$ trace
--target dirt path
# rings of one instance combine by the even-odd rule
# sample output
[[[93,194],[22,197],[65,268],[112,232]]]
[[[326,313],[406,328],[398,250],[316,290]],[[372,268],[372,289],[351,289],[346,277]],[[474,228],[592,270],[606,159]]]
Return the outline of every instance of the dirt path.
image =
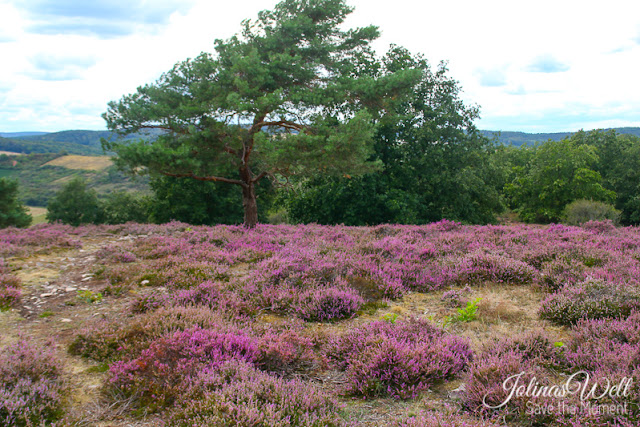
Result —
[[[127,420],[119,416],[117,408],[109,407],[101,396],[100,389],[105,378],[104,367],[82,358],[69,355],[67,349],[77,334],[99,319],[112,317],[124,312],[129,299],[101,295],[107,284],[106,280],[95,278],[97,254],[105,245],[132,238],[109,235],[82,238],[82,249],[57,250],[48,254],[39,254],[23,258],[15,258],[7,260],[22,283],[22,297],[19,306],[12,310],[0,314],[0,345],[5,345],[21,338],[43,344],[52,339],[56,345],[58,356],[63,362],[71,392],[70,400],[74,425],[101,426],[136,426],[155,425],[148,422]],[[107,423],[98,420],[113,419]]]

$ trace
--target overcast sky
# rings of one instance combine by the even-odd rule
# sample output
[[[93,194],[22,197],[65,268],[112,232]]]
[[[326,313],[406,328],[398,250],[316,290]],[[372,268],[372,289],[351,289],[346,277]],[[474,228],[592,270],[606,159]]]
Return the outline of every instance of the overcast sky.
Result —
[[[393,43],[424,54],[435,67],[442,59],[448,62],[451,76],[461,83],[464,101],[481,107],[481,118],[476,124],[483,129],[546,132],[640,125],[640,4],[635,0],[598,2],[561,0],[528,2],[485,0],[410,1],[406,0],[350,0],[356,9],[347,22],[348,26],[378,25],[383,35],[374,46],[382,54]],[[212,49],[214,39],[230,37],[239,30],[241,19],[255,17],[259,10],[272,8],[276,1],[237,0],[221,2],[214,0],[0,0],[0,132],[31,131],[56,131],[70,129],[105,129],[101,116],[107,103],[135,90],[137,86],[152,82],[175,63]]]

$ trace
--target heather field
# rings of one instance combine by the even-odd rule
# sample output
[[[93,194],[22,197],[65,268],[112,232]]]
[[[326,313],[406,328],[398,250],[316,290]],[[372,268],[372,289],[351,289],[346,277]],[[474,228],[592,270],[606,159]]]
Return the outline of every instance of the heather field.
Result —
[[[194,227],[186,224],[97,226],[38,225],[28,229],[3,229],[0,236],[0,425],[165,426],[638,426],[640,420],[640,228],[617,228],[606,222],[588,222],[581,227],[508,225],[500,226],[466,226],[445,220],[431,225],[358,227],[303,225],[260,225],[249,231],[239,226]],[[507,385],[517,382],[529,391],[511,395]],[[587,386],[582,394],[566,384]]]

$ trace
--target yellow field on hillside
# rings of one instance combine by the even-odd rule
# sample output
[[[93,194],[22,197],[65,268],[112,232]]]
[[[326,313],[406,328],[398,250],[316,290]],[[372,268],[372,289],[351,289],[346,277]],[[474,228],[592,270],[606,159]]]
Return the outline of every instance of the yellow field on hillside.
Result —
[[[39,207],[27,206],[30,215],[32,216],[33,220],[31,225],[39,224],[40,223],[46,222],[46,217],[47,209],[42,207]]]
[[[7,155],[11,156],[14,155],[19,156],[24,154],[22,153],[6,151],[0,151],[0,155],[4,154]]]
[[[92,170],[102,170],[112,165],[111,157],[105,156],[92,156],[70,155],[59,157],[42,165],[61,166],[69,169]]]

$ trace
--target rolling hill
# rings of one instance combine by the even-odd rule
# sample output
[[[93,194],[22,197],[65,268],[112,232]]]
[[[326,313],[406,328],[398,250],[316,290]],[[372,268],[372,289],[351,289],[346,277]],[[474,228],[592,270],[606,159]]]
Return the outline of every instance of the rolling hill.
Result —
[[[0,151],[6,151],[22,153],[56,153],[65,152],[69,154],[94,156],[95,155],[104,155],[101,145],[101,139],[114,139],[117,137],[112,132],[106,131],[76,130],[65,131],[50,133],[32,132],[0,133]],[[124,139],[155,138],[161,133],[158,131],[141,134],[131,134]]]
[[[520,146],[525,144],[532,145],[536,143],[544,142],[550,140],[558,141],[570,136],[575,132],[538,133],[531,133],[507,131],[503,131],[481,130],[480,132],[486,137],[493,139],[496,138],[501,143],[507,145],[511,144],[515,146]],[[623,134],[628,134],[636,136],[640,136],[640,127],[625,127],[621,128],[604,129],[607,130],[614,130],[618,133]]]

